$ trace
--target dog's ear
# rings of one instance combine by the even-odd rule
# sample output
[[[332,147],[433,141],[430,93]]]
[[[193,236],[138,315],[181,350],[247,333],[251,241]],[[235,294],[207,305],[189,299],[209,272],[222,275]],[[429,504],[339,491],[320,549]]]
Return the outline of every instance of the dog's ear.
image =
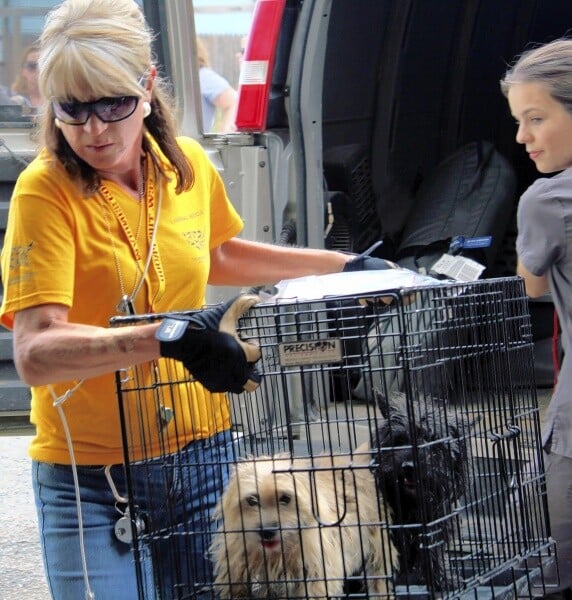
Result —
[[[389,404],[390,404],[389,400],[378,388],[374,388],[373,391],[376,404],[382,415],[386,420],[389,419],[390,408]]]
[[[402,419],[405,424],[412,418],[415,423],[419,417],[420,403],[415,401],[411,403],[413,410],[413,414],[411,417],[406,394],[402,392],[393,392],[390,397],[388,402],[389,414],[392,418]]]
[[[382,415],[387,420],[400,414],[406,418],[408,414],[407,405],[407,399],[405,394],[401,392],[394,392],[388,397],[383,394],[378,388],[373,388],[376,404]]]

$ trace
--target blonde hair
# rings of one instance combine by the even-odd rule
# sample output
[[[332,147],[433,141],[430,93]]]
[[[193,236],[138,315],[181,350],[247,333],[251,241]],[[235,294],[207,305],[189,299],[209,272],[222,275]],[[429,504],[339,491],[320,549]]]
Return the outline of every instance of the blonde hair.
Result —
[[[524,52],[507,72],[500,83],[502,93],[506,96],[512,85],[526,83],[536,83],[544,85],[548,92],[554,99],[562,104],[568,112],[572,113],[572,39],[562,38]]]
[[[54,122],[52,104],[54,100],[67,100],[88,101],[102,97],[130,95],[142,98],[145,93],[144,85],[153,63],[152,48],[153,36],[141,10],[134,0],[65,0],[48,14],[40,39],[39,74],[39,89],[47,104],[40,126],[41,138],[44,144],[63,164],[70,175],[79,179],[87,193],[92,193],[101,185],[98,173],[75,154]],[[176,127],[173,116],[174,106],[165,84],[158,77],[154,82],[151,103],[152,112],[143,122],[173,166],[177,179],[177,192],[190,188],[193,182],[192,169],[176,141]],[[143,149],[150,152],[150,147],[144,136]]]
[[[196,41],[197,52],[197,56],[199,68],[206,67],[210,67],[210,59],[209,54],[207,48],[205,44],[201,39],[197,38]]]
[[[11,91],[16,94],[19,94],[24,96],[28,96],[30,92],[27,79],[22,74],[24,63],[28,61],[28,55],[39,52],[39,45],[36,43],[26,47],[22,54],[18,72],[14,81],[11,86]]]

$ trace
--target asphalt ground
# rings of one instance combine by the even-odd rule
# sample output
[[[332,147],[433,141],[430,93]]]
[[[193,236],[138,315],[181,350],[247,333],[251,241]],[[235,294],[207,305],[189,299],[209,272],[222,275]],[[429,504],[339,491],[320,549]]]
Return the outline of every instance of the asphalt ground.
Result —
[[[50,596],[44,577],[42,560],[38,541],[37,522],[31,485],[30,460],[26,454],[30,439],[29,435],[12,435],[0,437],[1,482],[0,487],[0,600],[49,600]]]

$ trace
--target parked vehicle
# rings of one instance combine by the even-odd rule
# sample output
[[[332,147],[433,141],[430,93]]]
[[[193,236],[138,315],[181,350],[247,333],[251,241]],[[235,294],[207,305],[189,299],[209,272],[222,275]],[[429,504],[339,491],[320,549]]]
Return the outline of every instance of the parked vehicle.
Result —
[[[489,142],[511,166],[515,179],[511,201],[496,218],[485,274],[490,277],[515,273],[515,211],[520,193],[538,176],[532,163],[515,141],[516,128],[498,84],[509,62],[528,46],[566,35],[572,25],[572,3],[552,0],[257,0],[241,72],[236,133],[206,135],[202,130],[195,38],[195,6],[190,0],[142,0],[142,5],[157,36],[156,50],[158,67],[171,81],[180,106],[180,132],[200,140],[223,176],[231,199],[245,219],[244,238],[359,252],[382,238],[381,256],[398,259],[400,244],[413,215],[419,215],[418,194],[440,163],[469,143]],[[32,112],[16,105],[0,107],[0,206],[3,228],[12,187],[21,168],[35,153]],[[1,7],[4,59],[10,58],[7,49],[22,48],[38,34],[44,13],[58,1],[42,2],[42,9],[14,0]],[[19,383],[12,364],[10,332],[0,335],[0,414],[26,417],[29,402],[27,390]],[[549,301],[533,305],[534,337],[538,338],[538,382],[550,386],[552,374],[550,360],[552,306]],[[230,292],[213,288],[212,301]],[[437,212],[427,211],[433,220],[439,219],[437,194]]]

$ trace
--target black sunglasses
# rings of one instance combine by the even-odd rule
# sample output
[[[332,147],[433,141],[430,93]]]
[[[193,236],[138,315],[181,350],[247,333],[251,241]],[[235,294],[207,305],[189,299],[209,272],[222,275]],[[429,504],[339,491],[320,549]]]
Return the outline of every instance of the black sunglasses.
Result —
[[[83,125],[87,122],[91,115],[95,114],[102,122],[107,123],[117,122],[125,119],[133,114],[138,104],[139,100],[139,96],[122,96],[120,97],[104,97],[92,102],[87,102],[71,101],[67,102],[53,101],[52,105],[55,116],[63,123],[76,126]]]

